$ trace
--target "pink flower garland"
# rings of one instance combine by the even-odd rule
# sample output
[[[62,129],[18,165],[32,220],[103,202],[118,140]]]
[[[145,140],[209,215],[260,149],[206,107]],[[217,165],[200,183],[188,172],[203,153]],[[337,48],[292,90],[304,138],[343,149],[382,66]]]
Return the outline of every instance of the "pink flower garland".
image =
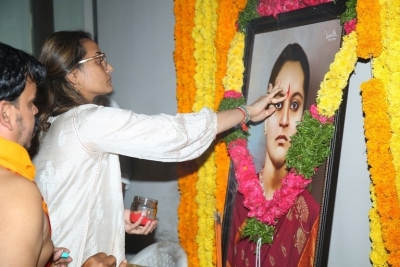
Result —
[[[243,194],[244,199],[243,205],[249,210],[246,217],[255,218],[262,223],[274,226],[282,216],[284,216],[294,204],[296,199],[311,182],[313,179],[306,179],[303,175],[296,174],[296,170],[292,168],[282,181],[281,188],[275,191],[272,199],[268,201],[265,197],[254,166],[253,159],[247,147],[247,138],[239,138],[229,142],[228,147],[228,152],[234,164],[235,175],[238,183],[238,191]],[[324,3],[333,2],[330,0],[259,0],[257,11],[260,16],[276,16],[281,13]],[[322,124],[333,122],[333,117],[326,117],[320,115],[316,106],[312,105],[310,112],[311,116]],[[243,97],[241,93],[233,91],[226,91],[224,95],[225,99],[239,99]],[[354,30],[355,20],[347,25],[348,31]]]
[[[307,180],[303,176],[295,174],[292,169],[289,174],[284,177],[281,188],[274,192],[273,199],[267,201],[264,196],[255,168],[252,157],[247,147],[247,140],[243,139],[238,139],[229,143],[228,150],[234,165],[236,178],[238,182],[238,191],[244,195],[244,206],[249,209],[248,217],[256,217],[257,220],[270,225],[275,225],[278,219],[285,215],[294,204],[296,198],[307,186],[312,181],[311,179]]]
[[[344,23],[344,27],[346,35],[350,34],[352,31],[356,30],[357,19],[353,19]]]
[[[282,179],[281,188],[275,191],[272,200],[267,200],[264,195],[262,188],[258,178],[252,156],[247,147],[247,139],[243,138],[239,138],[228,143],[228,152],[233,162],[236,177],[238,184],[238,191],[243,194],[244,200],[243,204],[249,211],[247,217],[251,218],[255,217],[258,221],[272,225],[276,225],[278,219],[285,215],[294,204],[297,197],[311,183],[312,179],[306,179],[303,175],[298,175],[294,169],[291,169],[287,175]],[[316,105],[311,105],[310,110],[311,116],[316,119],[322,124],[333,122],[333,117],[329,117],[321,116],[318,111]],[[238,99],[243,98],[242,93],[231,90],[225,92],[224,99]]]
[[[274,0],[260,0],[258,5],[257,7],[257,11],[260,16],[268,16],[272,15],[276,18],[279,13],[282,13],[303,8],[310,6],[313,6],[318,5],[324,3],[332,2],[332,0],[278,0],[280,1]]]
[[[334,117],[328,117],[320,115],[319,114],[317,107],[314,103],[310,108],[310,113],[312,117],[320,121],[322,125],[323,124],[328,123],[333,123]]]

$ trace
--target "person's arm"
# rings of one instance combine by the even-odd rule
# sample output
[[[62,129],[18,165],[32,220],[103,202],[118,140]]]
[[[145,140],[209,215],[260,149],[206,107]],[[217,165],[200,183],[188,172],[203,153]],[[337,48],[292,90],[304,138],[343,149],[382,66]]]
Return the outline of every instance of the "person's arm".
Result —
[[[270,104],[275,104],[281,102],[286,99],[287,96],[283,96],[279,93],[284,89],[280,87],[280,83],[279,80],[273,88],[271,84],[269,86],[268,94],[260,97],[257,101],[250,105],[245,106],[245,110],[247,111],[251,121],[256,122],[263,120],[272,114],[275,110],[275,106]],[[217,133],[223,132],[241,123],[244,119],[244,115],[242,111],[236,108],[231,110],[221,111],[217,113]]]
[[[112,255],[108,255],[104,252],[100,252],[96,254],[87,259],[83,264],[82,267],[115,267],[116,265],[116,258]],[[120,263],[119,267],[125,267],[127,266],[127,262],[125,259],[124,261]]]
[[[200,112],[192,113],[179,113],[174,116],[163,114],[150,116],[136,113],[132,111],[113,108],[100,107],[93,105],[83,105],[73,110],[73,114],[65,115],[64,119],[73,121],[73,127],[78,138],[85,149],[97,152],[106,152],[155,161],[172,162],[177,162],[189,160],[199,157],[214,141],[216,134],[229,129],[237,125],[243,120],[244,116],[239,109],[234,109],[217,113],[207,108],[203,108]],[[259,121],[274,113],[275,107],[267,109],[268,105],[283,101],[287,97],[280,94],[279,82],[274,88],[270,88],[268,96],[262,96],[254,103],[245,107],[251,121]]]
[[[44,266],[52,254],[53,248],[50,238],[50,233],[44,233],[44,221],[45,217],[42,208],[42,199],[36,184],[22,177],[15,175],[10,172],[8,174],[3,171],[0,174],[0,181],[2,185],[0,191],[1,218],[0,223],[0,234],[2,241],[0,244],[0,257],[2,266],[22,266],[29,267]]]

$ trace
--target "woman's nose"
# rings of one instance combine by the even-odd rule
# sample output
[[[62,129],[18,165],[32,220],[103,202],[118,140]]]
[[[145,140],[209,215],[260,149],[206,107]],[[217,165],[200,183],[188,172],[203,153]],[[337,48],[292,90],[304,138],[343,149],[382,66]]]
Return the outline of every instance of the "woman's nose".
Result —
[[[111,73],[113,70],[113,68],[111,64],[107,62],[107,73]]]
[[[280,126],[283,127],[287,127],[289,124],[289,108],[287,107],[285,107],[282,109],[280,121]]]

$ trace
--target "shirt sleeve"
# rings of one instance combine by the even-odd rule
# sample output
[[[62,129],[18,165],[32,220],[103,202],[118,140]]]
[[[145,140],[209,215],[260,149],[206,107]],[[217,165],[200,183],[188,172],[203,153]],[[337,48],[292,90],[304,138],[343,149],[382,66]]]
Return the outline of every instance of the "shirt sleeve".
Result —
[[[78,107],[73,110],[73,126],[80,141],[86,149],[96,152],[105,152],[118,154],[150,160],[169,162],[190,160],[199,157],[210,145],[216,136],[217,128],[217,118],[216,113],[207,108],[203,108],[200,112],[183,114],[181,113],[174,116],[163,114],[149,116],[135,113],[130,110],[99,106],[89,104]]]

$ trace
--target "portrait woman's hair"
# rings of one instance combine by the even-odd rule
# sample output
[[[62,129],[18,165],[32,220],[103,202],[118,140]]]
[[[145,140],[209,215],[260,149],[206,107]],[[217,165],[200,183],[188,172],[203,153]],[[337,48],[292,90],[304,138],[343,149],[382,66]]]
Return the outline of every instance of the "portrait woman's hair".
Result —
[[[306,54],[301,46],[297,42],[292,44],[288,44],[282,51],[275,62],[272,69],[269,81],[269,83],[274,84],[279,73],[283,66],[287,62],[299,62],[303,71],[304,75],[304,86],[303,84],[304,91],[304,95],[305,93],[304,99],[307,99],[308,92],[309,88],[310,78],[310,69],[308,59]]]

